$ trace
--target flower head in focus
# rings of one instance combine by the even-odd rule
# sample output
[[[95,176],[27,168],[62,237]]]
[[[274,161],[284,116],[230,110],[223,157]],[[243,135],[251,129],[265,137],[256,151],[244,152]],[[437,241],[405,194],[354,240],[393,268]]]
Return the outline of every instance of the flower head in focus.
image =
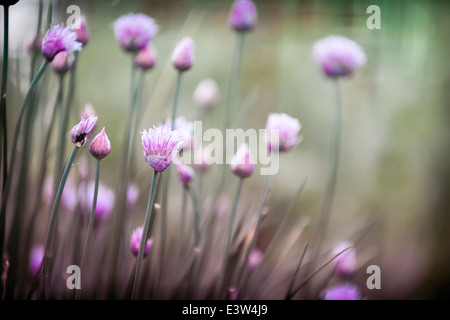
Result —
[[[41,50],[42,54],[47,61],[52,61],[59,52],[64,51],[68,52],[77,51],[81,50],[83,44],[77,41],[77,34],[69,28],[62,25],[56,25],[50,28],[47,32],[42,42]]]
[[[78,147],[81,147],[85,145],[89,139],[90,135],[93,130],[98,119],[98,117],[96,116],[90,116],[89,118],[85,119],[82,118],[79,123],[72,128],[71,133],[70,132],[72,142]]]
[[[175,68],[180,72],[185,71],[191,68],[193,64],[194,60],[194,51],[195,49],[193,41],[190,37],[185,37],[177,44],[173,52],[172,59],[172,63]]]
[[[98,160],[100,160],[107,156],[110,153],[111,149],[111,145],[110,141],[107,136],[104,127],[101,132],[93,139],[90,145],[89,150],[92,156]]]
[[[343,76],[349,76],[358,68],[364,65],[367,59],[365,54],[359,45],[354,41],[342,36],[331,35],[315,42],[313,49],[313,55],[315,59],[322,67],[326,75],[332,78],[337,78]]]
[[[183,138],[176,130],[172,130],[165,126],[159,126],[145,130],[141,133],[141,137],[144,154],[146,162],[155,170],[158,172],[163,172],[172,162],[173,158],[177,156],[183,143]]]
[[[159,30],[159,26],[155,23],[154,19],[144,14],[141,13],[137,14],[127,14],[117,19],[114,23],[114,33],[116,39],[124,50],[128,52],[137,52],[145,47],[152,39]]]
[[[292,117],[284,113],[271,113],[268,117],[266,127],[268,136],[267,141],[269,150],[273,151],[277,151],[284,152],[288,151],[294,147],[302,141],[302,138],[297,136],[301,128],[301,124],[299,123],[298,119]]]
[[[228,22],[230,26],[235,30],[239,32],[247,31],[252,30],[256,26],[257,20],[257,11],[254,3],[250,0],[236,0],[233,4],[229,15]]]
[[[130,242],[130,247],[132,252],[134,256],[138,256],[141,240],[142,240],[143,226],[137,228],[131,233]],[[149,238],[147,241],[144,252],[143,256],[146,257],[148,254],[153,243],[153,239]]]

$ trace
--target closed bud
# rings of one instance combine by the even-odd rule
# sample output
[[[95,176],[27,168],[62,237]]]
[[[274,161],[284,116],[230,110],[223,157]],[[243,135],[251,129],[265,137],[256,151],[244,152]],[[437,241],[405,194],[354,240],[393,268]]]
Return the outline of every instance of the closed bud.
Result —
[[[242,179],[247,178],[252,175],[254,168],[250,155],[248,145],[246,144],[242,144],[234,156],[231,162],[230,166],[233,173]]]
[[[142,49],[139,52],[136,56],[134,61],[134,65],[138,68],[140,68],[145,71],[151,69],[155,65],[157,57],[156,49],[152,46],[147,46]]]
[[[193,64],[194,60],[194,44],[191,38],[185,37],[178,43],[174,50],[172,57],[172,64],[177,70],[181,72],[190,69]]]
[[[103,159],[105,157],[110,153],[111,149],[111,145],[109,140],[105,132],[105,128],[103,128],[101,132],[93,139],[90,145],[89,151],[93,157],[99,160]]]
[[[53,70],[58,74],[62,75],[64,74],[71,69],[73,64],[74,58],[74,56],[66,51],[62,51],[55,55],[55,56],[52,62],[51,63]]]

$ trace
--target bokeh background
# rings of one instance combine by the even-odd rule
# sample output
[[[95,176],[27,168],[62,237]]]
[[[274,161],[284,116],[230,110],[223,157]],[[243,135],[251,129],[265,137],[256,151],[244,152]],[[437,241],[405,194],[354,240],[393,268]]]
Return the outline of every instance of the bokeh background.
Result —
[[[450,4],[445,1],[255,1],[258,11],[258,26],[245,37],[239,101],[239,127],[263,129],[269,112],[284,112],[300,120],[304,141],[290,153],[282,155],[271,198],[271,220],[264,226],[270,230],[270,221],[277,221],[276,214],[284,211],[295,198],[298,189],[306,179],[302,194],[295,202],[293,219],[307,218],[310,222],[305,235],[306,240],[314,232],[326,187],[331,149],[331,130],[334,112],[333,82],[326,78],[312,58],[311,52],[314,41],[330,34],[344,35],[358,42],[367,54],[367,64],[350,78],[341,80],[343,103],[343,125],[340,162],[336,194],[328,230],[327,245],[355,234],[365,234],[357,247],[362,266],[358,276],[365,284],[365,265],[374,264],[381,266],[382,289],[366,292],[368,298],[395,299],[449,298],[450,294],[450,164],[449,160],[450,126],[450,72],[448,39]],[[155,68],[148,72],[141,100],[142,114],[138,126],[140,130],[159,123],[170,115],[177,73],[169,63],[173,48],[183,36],[191,36],[195,43],[195,65],[184,75],[180,98],[179,114],[190,120],[205,119],[210,127],[222,128],[225,98],[236,35],[226,24],[231,1],[164,1],[114,0],[78,1],[55,1],[53,23],[65,22],[70,15],[65,10],[70,4],[78,5],[86,17],[91,40],[81,53],[77,73],[76,106],[70,123],[74,123],[84,105],[91,102],[100,117],[99,126],[105,126],[112,143],[112,153],[103,164],[103,181],[112,186],[115,182],[129,99],[131,57],[120,49],[114,38],[112,26],[115,19],[129,12],[143,12],[156,19],[161,29],[153,41],[159,55]],[[28,74],[27,65],[15,62],[30,59],[25,48],[34,35],[37,18],[37,0],[22,0],[10,9],[10,72]],[[216,79],[222,94],[221,102],[205,114],[201,113],[191,97],[196,86],[205,77]],[[134,180],[142,187],[141,206],[145,208],[151,172],[141,157],[140,140],[136,132],[135,161],[137,168]],[[243,196],[250,202],[260,197],[266,178],[255,174],[246,185]],[[368,5],[377,4],[381,10],[381,30],[369,30],[366,26]],[[8,86],[12,102],[26,90],[28,76],[21,84],[11,77]],[[57,78],[49,72],[49,96],[57,93]],[[230,178],[226,188],[231,198],[235,191],[235,181]],[[175,190],[170,205],[179,206],[179,190]],[[11,110],[9,123],[14,124],[18,114]]]

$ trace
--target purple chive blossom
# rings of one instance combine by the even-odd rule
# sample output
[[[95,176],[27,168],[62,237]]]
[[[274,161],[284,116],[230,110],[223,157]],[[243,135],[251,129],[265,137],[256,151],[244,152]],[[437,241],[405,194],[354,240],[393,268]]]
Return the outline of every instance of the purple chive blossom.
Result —
[[[163,126],[159,126],[144,130],[141,134],[142,143],[145,159],[152,168],[158,172],[163,172],[171,163],[174,157],[176,157],[183,143],[183,137],[175,130],[170,130],[170,128]]]
[[[178,163],[176,166],[178,173],[179,182],[184,186],[187,187],[195,176],[194,170],[189,166],[186,165],[182,163]]]
[[[38,272],[42,262],[44,254],[44,246],[42,245],[34,245],[30,253],[30,257],[29,261],[30,265],[30,274],[33,276]]]
[[[333,251],[334,256],[339,254],[335,260],[336,264],[335,265],[335,272],[339,275],[345,277],[351,277],[356,273],[357,269],[357,262],[356,251],[353,246],[350,242],[342,242],[335,247]],[[343,252],[346,248],[347,250]]]
[[[86,25],[86,18],[83,16],[81,16],[80,19],[80,24],[79,28],[74,28],[73,30],[77,35],[77,41],[81,43],[84,47],[88,42],[89,40],[89,36]]]
[[[111,149],[111,145],[105,131],[104,127],[101,132],[93,139],[90,145],[89,151],[93,157],[99,160],[103,159],[105,157],[110,153]]]
[[[155,22],[153,18],[151,18],[144,14],[140,13],[141,14],[127,14],[117,19],[114,23],[114,34],[121,47],[128,52],[137,52],[145,47],[152,39],[159,30],[159,26]]]
[[[130,242],[130,247],[133,254],[136,258],[139,252],[139,249],[142,237],[143,230],[143,226],[137,228],[131,233]],[[151,238],[147,240],[147,241],[144,252],[144,257],[147,256],[153,243],[153,239]]]
[[[134,65],[138,68],[140,68],[144,71],[151,69],[155,65],[157,57],[157,53],[156,50],[153,45],[149,45],[151,46],[146,46],[142,49],[139,52],[136,56],[134,61]]]
[[[180,134],[183,139],[183,143],[181,147],[183,149],[188,149],[192,148],[193,144],[193,133],[194,127],[193,123],[188,121],[183,117],[179,117],[175,119],[174,131],[175,130]],[[164,126],[169,128],[170,130],[172,127],[172,120],[171,118],[167,118],[164,124]]]
[[[357,287],[351,284],[341,284],[329,289],[325,292],[323,296],[323,300],[361,300],[361,296]]]
[[[41,50],[42,54],[47,61],[52,61],[59,52],[64,51],[70,52],[75,51],[79,51],[82,47],[82,43],[76,41],[77,37],[77,34],[67,27],[62,24],[51,27],[47,32],[43,40]]]
[[[95,220],[104,220],[108,219],[114,207],[115,201],[115,194],[113,190],[107,186],[100,182],[97,196],[97,200],[95,214]],[[93,201],[95,187],[95,183],[92,181],[88,183],[87,187],[81,185],[79,191],[82,196],[80,201],[86,212],[91,212]]]
[[[208,109],[215,105],[219,102],[220,97],[220,93],[219,88],[215,80],[207,78],[198,83],[193,95],[194,102],[202,109]]]
[[[351,75],[356,69],[364,65],[367,59],[365,54],[359,45],[346,37],[331,35],[319,40],[314,44],[313,51],[313,55],[315,59],[322,67],[327,76],[334,78]]]
[[[192,67],[194,60],[194,51],[195,49],[193,41],[190,37],[185,37],[177,44],[173,52],[172,59],[172,63],[175,68],[181,72],[189,69]]]
[[[297,136],[301,128],[301,125],[297,119],[293,118],[288,115],[284,113],[271,113],[268,117],[266,126],[268,137],[268,147],[270,151],[275,151],[286,152],[290,150],[302,141],[302,138]]]
[[[253,2],[249,0],[236,0],[233,4],[230,13],[228,21],[230,27],[239,32],[246,31],[250,30],[254,28],[257,22],[257,11],[255,6]]]
[[[247,178],[253,173],[254,166],[252,160],[250,156],[248,145],[244,143],[239,148],[233,158],[230,165],[232,172],[236,175],[242,179]]]
[[[81,119],[79,123],[72,128],[71,133],[70,132],[72,142],[78,147],[81,147],[85,145],[89,139],[91,133],[99,117],[95,116],[90,116],[89,118],[85,119]]]
[[[55,55],[55,56],[51,63],[53,69],[57,74],[62,75],[64,74],[72,68],[74,60],[74,57],[72,53],[68,53],[67,51],[62,51]]]

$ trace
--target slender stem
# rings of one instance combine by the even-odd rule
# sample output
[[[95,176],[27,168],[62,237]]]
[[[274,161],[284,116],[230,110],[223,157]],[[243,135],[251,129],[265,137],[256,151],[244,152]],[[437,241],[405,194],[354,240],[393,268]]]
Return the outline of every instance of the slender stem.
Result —
[[[219,280],[219,284],[217,288],[218,290],[222,290],[224,288],[222,288],[226,272],[226,267],[228,263],[229,250],[230,250],[232,234],[238,204],[243,183],[244,179],[240,179],[239,182],[236,194],[228,227],[227,235],[225,245],[224,255],[222,261],[222,266]]]
[[[76,82],[76,73],[79,57],[79,51],[75,51],[73,64],[70,71],[70,76],[69,80],[67,97],[65,106],[63,119],[62,130],[63,134],[66,134],[70,116],[72,109],[74,97]],[[62,144],[62,149],[66,150],[65,149],[67,139],[63,139]]]
[[[189,283],[188,294],[188,298],[192,300],[195,289],[195,284],[197,283],[199,267],[200,242],[200,216],[198,199],[192,187],[187,186],[185,189],[189,192],[192,200],[194,211],[194,230],[195,228],[194,237],[194,255],[195,253],[194,261],[193,270],[191,274],[191,278]]]
[[[43,265],[43,269],[41,281],[40,294],[40,299],[45,299],[46,281],[48,277],[48,268],[50,263],[51,258],[55,258],[53,255],[49,255],[54,231],[55,227],[55,222],[57,215],[61,198],[64,188],[69,172],[79,148],[76,146],[74,146],[62,176],[54,202],[51,213],[48,228],[45,244],[44,256],[42,261]]]
[[[182,73],[183,72],[178,72],[177,80],[176,85],[175,95],[173,107],[172,112],[172,125],[171,130],[174,130],[175,128],[175,122],[178,105],[179,98],[181,85]]]
[[[158,171],[154,170],[149,198],[145,219],[143,231],[140,245],[136,263],[136,270],[134,276],[132,291],[132,300],[136,299],[138,283],[140,274],[140,270],[144,252],[147,241],[149,237],[149,229],[155,195],[157,176]]]
[[[1,101],[1,113],[2,119],[1,123],[2,127],[2,136],[3,170],[3,176],[2,189],[3,191],[6,185],[7,173],[7,123],[6,96],[7,82],[8,64],[9,48],[8,50],[9,42],[9,6],[5,4],[4,9],[4,32],[3,61],[2,74],[1,93],[0,97]]]
[[[65,139],[64,124],[64,112],[65,114],[64,105],[64,81],[63,83],[64,76],[60,74],[59,79],[59,91],[58,95],[59,109],[59,122],[58,145],[58,155],[56,161],[55,177],[54,190],[55,190],[58,183],[58,178],[61,174],[63,165],[64,157],[64,152],[63,147]]]
[[[305,247],[299,261],[293,276],[293,278],[288,289],[287,294],[285,298],[285,300],[289,300],[291,298],[291,294],[293,287],[294,287],[296,278],[301,266],[305,255],[308,247],[308,242],[305,246]]]
[[[101,160],[97,160],[96,176],[95,183],[93,199],[92,208],[91,213],[89,219],[88,228],[84,245],[81,263],[80,269],[80,273],[83,274],[83,269],[86,262],[88,252],[90,244],[91,236],[94,223],[96,210],[98,191],[99,187]],[[76,290],[76,300],[79,300],[81,296],[81,290]]]
[[[39,3],[37,27],[36,29],[35,38],[33,39],[32,50],[31,54],[32,54],[31,58],[30,71],[30,82],[31,82],[34,76],[35,68],[36,61],[38,56],[38,50],[36,50],[36,42],[40,35],[40,31],[42,22],[43,4],[43,0],[40,0]]]
[[[338,169],[341,134],[341,95],[339,81],[334,80],[336,98],[335,121],[333,131],[334,142],[332,146],[330,174],[319,222],[318,229],[315,235],[315,242],[314,240],[315,247],[311,262],[310,267],[314,268],[320,253],[322,242],[325,235],[330,214],[336,185]]]

